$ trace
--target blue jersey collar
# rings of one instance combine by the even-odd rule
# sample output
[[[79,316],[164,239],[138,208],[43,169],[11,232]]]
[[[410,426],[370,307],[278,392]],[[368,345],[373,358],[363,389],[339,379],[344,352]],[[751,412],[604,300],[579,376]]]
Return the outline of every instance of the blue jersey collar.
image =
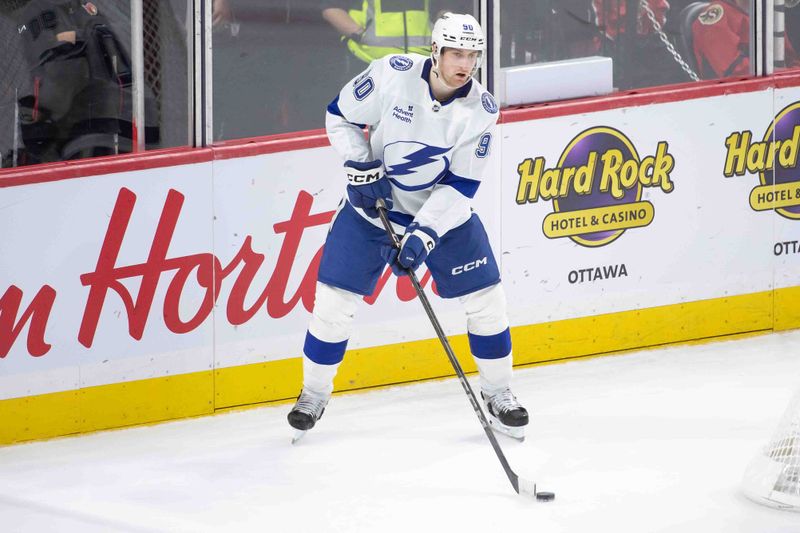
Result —
[[[455,92],[449,99],[441,103],[443,106],[451,103],[457,98],[467,97],[471,89],[473,80],[471,78],[466,84],[457,90]],[[432,100],[436,100],[433,94],[429,79],[432,66],[432,61],[429,57],[424,63],[421,76],[422,78],[428,86],[429,93]]]

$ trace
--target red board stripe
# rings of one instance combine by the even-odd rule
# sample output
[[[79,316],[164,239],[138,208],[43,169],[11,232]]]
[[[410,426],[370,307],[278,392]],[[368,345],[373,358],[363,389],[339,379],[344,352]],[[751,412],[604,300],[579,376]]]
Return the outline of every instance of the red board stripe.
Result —
[[[329,146],[329,141],[324,129],[312,130],[230,141],[215,143],[213,147],[215,160],[227,159],[272,153]]]
[[[186,147],[151,151],[145,153],[121,155],[43,164],[0,170],[0,188],[41,183],[116,173],[199,163],[212,161],[213,155],[212,150],[207,148],[193,148]]]

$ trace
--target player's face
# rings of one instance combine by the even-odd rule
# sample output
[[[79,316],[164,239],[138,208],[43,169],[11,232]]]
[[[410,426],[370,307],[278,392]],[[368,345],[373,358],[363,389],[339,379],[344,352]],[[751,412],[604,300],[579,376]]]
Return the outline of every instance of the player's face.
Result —
[[[451,87],[458,88],[466,84],[470,78],[479,56],[479,52],[474,50],[468,50],[452,48],[444,48],[439,59],[439,70],[444,82]]]

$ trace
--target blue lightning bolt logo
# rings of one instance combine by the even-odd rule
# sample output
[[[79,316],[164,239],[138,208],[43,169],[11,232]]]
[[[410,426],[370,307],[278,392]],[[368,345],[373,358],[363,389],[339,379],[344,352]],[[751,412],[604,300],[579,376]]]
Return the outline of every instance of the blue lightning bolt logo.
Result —
[[[436,157],[448,152],[451,148],[441,148],[433,146],[429,146],[425,145],[425,147],[402,157],[408,162],[390,166],[387,173],[391,176],[402,176],[415,173],[417,168],[436,162]]]

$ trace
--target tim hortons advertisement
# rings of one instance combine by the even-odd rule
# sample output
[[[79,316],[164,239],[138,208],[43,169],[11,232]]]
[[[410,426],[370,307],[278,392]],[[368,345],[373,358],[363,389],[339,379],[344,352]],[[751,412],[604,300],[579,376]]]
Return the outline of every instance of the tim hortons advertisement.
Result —
[[[772,224],[735,200],[746,191],[746,183],[724,191],[713,177],[722,175],[719,162],[725,160],[725,146],[715,141],[725,137],[728,125],[738,124],[742,130],[772,113],[772,91],[614,110],[504,125],[502,183],[504,276],[510,282],[510,305],[514,324],[536,323],[766,290],[771,289],[772,257],[750,252],[771,232]]]
[[[213,305],[214,274],[221,262],[214,256],[211,235],[211,163],[180,166],[0,189],[5,206],[0,212],[0,227],[5,228],[0,263],[0,398],[26,396],[122,381],[205,370],[213,367],[211,314]]]
[[[156,169],[2,189],[5,207],[0,213],[0,227],[13,229],[5,236],[0,262],[0,399],[25,396],[299,356],[314,296],[316,272],[327,228],[344,191],[345,180],[334,152],[327,148],[289,152],[188,166]],[[395,278],[387,267],[374,294],[365,298],[350,347],[381,345],[433,337],[433,333],[407,278]],[[448,333],[464,333],[466,322],[457,303],[433,298]],[[496,202],[491,189],[479,193],[477,205]],[[499,241],[497,225],[489,215],[486,222],[491,236]],[[421,283],[430,291],[434,290],[428,272],[421,271]]]

